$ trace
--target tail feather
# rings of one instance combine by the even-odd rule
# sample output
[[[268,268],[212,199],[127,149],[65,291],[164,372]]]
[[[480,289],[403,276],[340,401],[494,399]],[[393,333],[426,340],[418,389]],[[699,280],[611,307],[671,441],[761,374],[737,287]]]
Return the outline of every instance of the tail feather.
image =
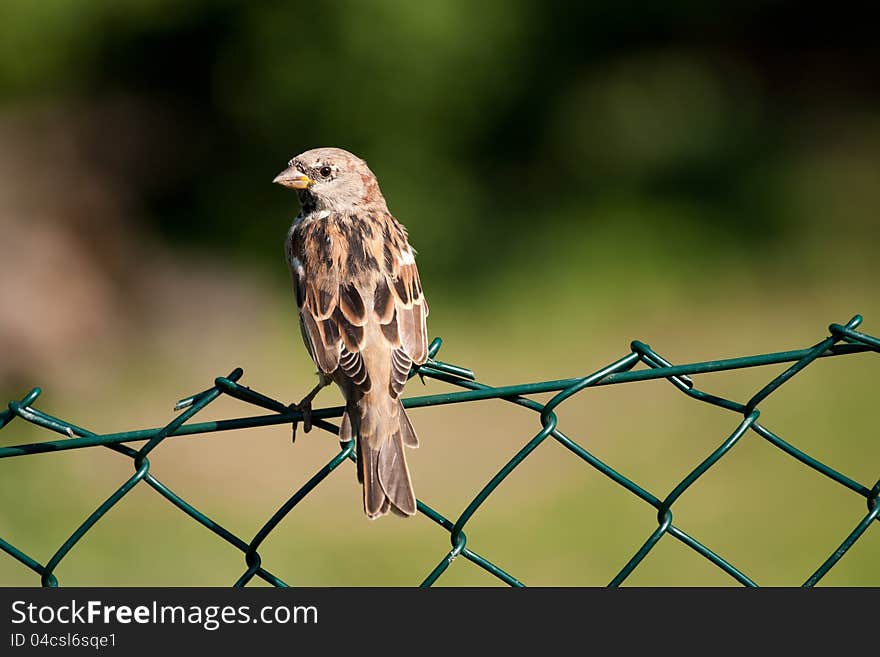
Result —
[[[386,440],[379,454],[378,467],[379,480],[385,495],[391,502],[393,506],[405,515],[414,515],[416,511],[416,503],[410,475],[405,458],[403,442],[399,431]]]
[[[358,440],[360,466],[359,475],[363,485],[365,513],[372,519],[376,518],[387,512],[387,505],[388,501],[380,482],[379,471],[379,452],[370,448],[365,441]]]
[[[400,420],[400,432],[403,443],[406,447],[417,448],[419,445],[418,438],[410,421],[403,407],[402,402],[399,402],[400,406],[398,412]]]
[[[357,422],[351,422],[352,428],[358,437],[358,477],[363,485],[365,513],[373,519],[392,511],[399,515],[410,516],[416,513],[416,501],[404,452],[404,445],[415,447],[419,444],[416,435],[410,422],[398,400],[390,400],[397,404],[396,412],[380,414],[373,404],[360,405],[361,415],[356,408],[349,408],[350,419],[358,416]]]
[[[351,409],[347,408],[346,412],[343,413],[340,424],[339,439],[342,444],[350,441],[354,438],[354,433],[351,420]]]

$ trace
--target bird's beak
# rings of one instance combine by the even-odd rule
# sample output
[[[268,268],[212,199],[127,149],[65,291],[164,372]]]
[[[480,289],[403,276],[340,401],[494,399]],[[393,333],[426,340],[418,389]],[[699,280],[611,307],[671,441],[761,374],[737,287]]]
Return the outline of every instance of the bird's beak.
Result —
[[[275,177],[272,182],[290,188],[300,190],[305,189],[316,182],[304,174],[293,166],[290,166]]]

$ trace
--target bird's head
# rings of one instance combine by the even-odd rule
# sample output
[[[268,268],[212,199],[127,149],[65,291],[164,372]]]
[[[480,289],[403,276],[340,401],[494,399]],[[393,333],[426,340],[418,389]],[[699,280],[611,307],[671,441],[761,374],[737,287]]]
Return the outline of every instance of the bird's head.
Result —
[[[291,160],[286,168],[273,179],[274,183],[297,190],[304,210],[350,210],[356,208],[371,211],[388,211],[375,177],[365,161],[347,151],[336,148],[317,148],[302,153]]]

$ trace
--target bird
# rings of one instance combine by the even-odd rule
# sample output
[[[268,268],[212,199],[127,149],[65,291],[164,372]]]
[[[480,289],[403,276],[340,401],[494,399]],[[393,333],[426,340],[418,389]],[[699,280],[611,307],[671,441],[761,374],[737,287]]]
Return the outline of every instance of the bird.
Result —
[[[340,148],[316,148],[296,155],[272,182],[296,190],[302,208],[290,227],[285,243],[285,254],[293,284],[303,341],[318,370],[319,384],[294,408],[301,411],[305,430],[310,430],[311,404],[318,391],[335,382],[345,398],[345,410],[340,423],[339,441],[356,440],[358,480],[362,483],[364,511],[371,520],[391,512],[403,516],[413,516],[418,508],[403,447],[418,448],[419,440],[400,398],[412,367],[424,364],[428,357],[426,320],[429,310],[406,229],[391,213],[374,174],[364,160]]]

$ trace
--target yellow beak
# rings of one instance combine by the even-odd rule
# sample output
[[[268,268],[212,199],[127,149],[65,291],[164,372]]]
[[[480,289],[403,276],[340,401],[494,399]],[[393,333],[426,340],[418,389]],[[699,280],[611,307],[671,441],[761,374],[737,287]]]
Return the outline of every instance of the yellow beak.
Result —
[[[290,188],[300,190],[305,189],[316,182],[308,177],[293,166],[291,166],[280,173],[274,178],[272,182]]]

